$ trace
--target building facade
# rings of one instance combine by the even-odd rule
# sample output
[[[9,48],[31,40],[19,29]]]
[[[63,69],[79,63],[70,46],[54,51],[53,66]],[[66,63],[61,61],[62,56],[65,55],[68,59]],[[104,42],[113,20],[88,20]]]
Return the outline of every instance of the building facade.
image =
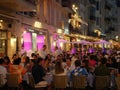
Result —
[[[96,36],[101,38],[109,40],[111,39],[115,39],[116,36],[119,36],[115,34],[119,32],[119,30],[117,30],[119,25],[119,21],[118,17],[119,13],[119,7],[118,9],[116,2],[118,0],[89,0],[89,15],[88,13],[89,17],[89,28],[88,33],[89,31],[88,35]]]
[[[5,1],[0,1],[0,38],[1,42],[0,43],[1,46],[0,51],[0,56],[7,55],[11,57],[13,54],[17,52],[17,53],[20,52],[20,54],[26,51],[26,52],[30,52],[39,50],[41,49],[43,44],[46,44],[47,46],[48,52],[52,52],[51,51],[57,43],[57,41],[60,37],[63,32],[64,32],[65,26],[66,25],[64,25],[67,19],[67,17],[62,17],[64,14],[64,16],[68,14],[69,13],[69,9],[63,9],[62,5],[61,4],[61,0],[13,0],[15,1],[3,0]],[[15,7],[17,8],[14,8]]]

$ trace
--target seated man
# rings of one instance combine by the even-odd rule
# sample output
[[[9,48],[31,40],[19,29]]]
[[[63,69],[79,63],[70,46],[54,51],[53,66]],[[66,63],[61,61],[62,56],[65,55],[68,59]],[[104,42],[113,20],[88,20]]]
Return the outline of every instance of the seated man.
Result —
[[[110,70],[109,70],[107,66],[106,68],[106,64],[107,60],[106,58],[102,58],[100,61],[100,65],[94,69],[96,70],[94,71],[96,76],[105,76],[110,75]]]
[[[48,82],[44,81],[44,79],[43,79],[45,75],[46,75],[45,70],[42,65],[43,63],[43,59],[42,58],[38,58],[37,63],[37,64],[32,67],[32,74],[35,81],[35,84],[38,85],[45,85],[46,87],[47,83]]]
[[[80,67],[81,63],[80,60],[76,60],[75,63],[75,69],[71,72],[70,77],[71,79],[73,75],[78,76],[82,75],[86,75],[87,77],[88,73],[86,69],[87,68],[84,68]]]

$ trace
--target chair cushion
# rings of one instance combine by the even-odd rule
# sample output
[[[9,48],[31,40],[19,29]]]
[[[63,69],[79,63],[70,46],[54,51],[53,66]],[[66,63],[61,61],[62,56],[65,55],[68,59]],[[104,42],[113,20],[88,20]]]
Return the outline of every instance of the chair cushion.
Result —
[[[35,88],[46,87],[47,87],[48,83],[46,81],[42,81],[40,82],[36,84],[35,83]]]

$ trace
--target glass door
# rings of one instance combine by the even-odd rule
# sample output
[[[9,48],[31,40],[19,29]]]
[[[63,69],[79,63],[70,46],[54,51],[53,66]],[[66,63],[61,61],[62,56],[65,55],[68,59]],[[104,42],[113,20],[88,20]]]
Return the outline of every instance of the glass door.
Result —
[[[0,57],[4,57],[2,56],[7,55],[7,32],[3,30],[0,30]]]

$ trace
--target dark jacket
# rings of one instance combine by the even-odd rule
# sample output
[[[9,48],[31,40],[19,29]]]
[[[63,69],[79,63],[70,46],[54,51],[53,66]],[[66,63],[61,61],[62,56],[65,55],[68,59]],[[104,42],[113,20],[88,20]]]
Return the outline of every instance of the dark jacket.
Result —
[[[101,65],[95,68],[95,75],[98,76],[105,76],[110,75],[110,70],[108,69],[109,68],[104,65],[102,63]]]
[[[44,68],[40,65],[34,65],[32,68],[32,74],[35,81],[35,84],[39,83],[40,81],[44,81],[43,78],[45,76],[45,72]]]

